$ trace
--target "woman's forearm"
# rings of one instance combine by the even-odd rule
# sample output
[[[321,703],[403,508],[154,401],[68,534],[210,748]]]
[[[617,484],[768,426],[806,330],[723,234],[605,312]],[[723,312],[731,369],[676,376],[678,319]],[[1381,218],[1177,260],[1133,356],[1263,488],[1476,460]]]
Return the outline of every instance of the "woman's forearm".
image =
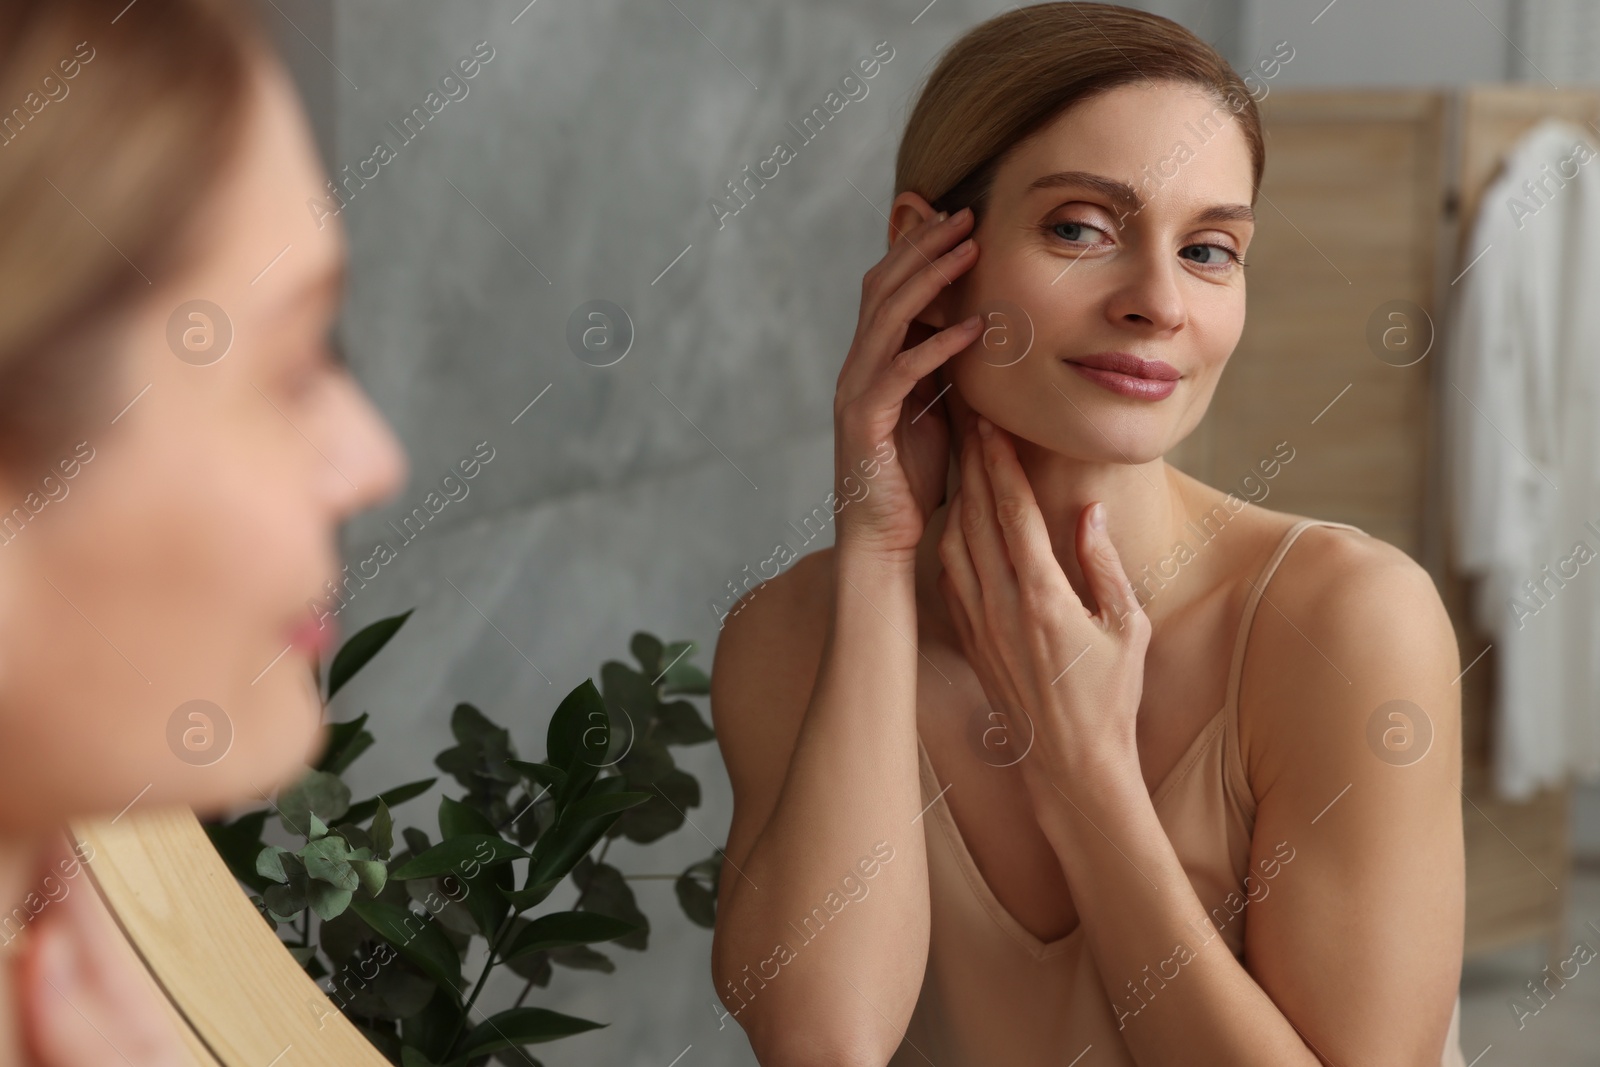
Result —
[[[883,1063],[896,1044],[920,988],[928,941],[928,891],[922,826],[916,740],[917,636],[913,565],[910,560],[887,561],[836,549],[834,614],[812,693],[774,810],[739,872],[723,874],[737,880],[718,923],[731,934],[719,942],[715,965],[719,996],[744,1027],[765,1067],[790,1062]]]
[[[1118,1028],[1137,1063],[1262,1064],[1311,1067],[1320,1062],[1252,976],[1232,954],[1199,899],[1155,811],[1136,766],[1121,774],[1074,769],[1058,776],[1059,781],[1095,782],[1060,794],[1058,808],[1041,821],[1067,876],[1089,948],[1104,981]]]

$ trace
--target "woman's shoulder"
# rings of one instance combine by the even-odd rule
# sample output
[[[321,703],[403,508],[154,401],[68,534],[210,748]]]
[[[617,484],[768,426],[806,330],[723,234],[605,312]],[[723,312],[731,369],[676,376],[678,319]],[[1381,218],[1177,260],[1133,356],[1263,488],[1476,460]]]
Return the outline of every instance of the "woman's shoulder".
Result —
[[[747,590],[729,609],[716,640],[711,677],[711,707],[713,720],[739,715],[742,707],[761,707],[763,719],[797,720],[807,704],[826,640],[833,596],[834,549],[830,546],[802,555],[777,575]]]
[[[717,648],[731,642],[735,649],[762,644],[779,632],[794,634],[797,629],[809,636],[820,636],[832,604],[835,552],[834,546],[827,546],[800,556],[775,576],[747,589],[733,604],[723,618]]]
[[[1343,723],[1341,728],[1365,728],[1364,714],[1380,689],[1411,692],[1441,673],[1446,684],[1460,670],[1454,629],[1431,574],[1403,549],[1362,529],[1311,522],[1300,531],[1264,582],[1254,578],[1258,606],[1248,634],[1239,714],[1257,728],[1244,727],[1245,736],[1254,735],[1256,744],[1245,744],[1247,763],[1273,749],[1283,752],[1299,748],[1304,735],[1317,732],[1316,717],[1305,713],[1308,690],[1336,694],[1360,722]],[[1278,544],[1308,516],[1274,512],[1266,541]],[[1297,708],[1295,714],[1264,714],[1272,708]]]
[[[1273,600],[1323,609],[1350,608],[1375,591],[1396,583],[1433,585],[1428,572],[1404,550],[1355,524],[1253,506],[1265,562],[1282,547],[1283,551],[1269,578],[1274,591]],[[1302,527],[1287,547],[1282,546],[1296,527]]]

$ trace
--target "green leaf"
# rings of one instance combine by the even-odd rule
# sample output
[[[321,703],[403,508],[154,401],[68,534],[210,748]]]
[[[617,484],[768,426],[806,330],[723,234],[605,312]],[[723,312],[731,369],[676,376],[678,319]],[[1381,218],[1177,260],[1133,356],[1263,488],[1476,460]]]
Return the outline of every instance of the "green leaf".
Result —
[[[566,783],[566,775],[562,770],[547,763],[537,763],[519,760],[507,760],[508,766],[536,784],[553,791],[560,789]]]
[[[455,778],[467,791],[461,802],[481,810],[496,826],[512,814],[507,805],[507,799],[512,789],[520,783],[520,776],[507,765],[507,761],[517,756],[508,731],[496,725],[470,704],[457,704],[451,716],[451,728],[459,743],[435,756],[435,765]]]
[[[463,871],[470,863],[484,868],[518,859],[527,858],[529,854],[520,848],[496,836],[480,834],[466,834],[441,843],[416,856],[391,872],[391,878],[403,880],[431,877],[448,874],[464,877]]]
[[[270,845],[264,847],[256,858],[255,869],[258,874],[276,883],[287,884],[288,877],[284,870],[280,856],[288,851],[280,846]]]
[[[410,783],[385,791],[377,796],[352,805],[343,817],[352,822],[360,822],[375,814],[380,802],[391,808],[425,793],[433,786],[437,779],[432,778]]]
[[[588,795],[572,804],[562,815],[562,821],[572,824],[600,818],[623,811],[652,800],[654,793],[631,791]]]
[[[274,885],[268,887],[262,895],[265,904],[279,922],[286,922],[304,910],[307,905],[306,894],[298,888],[286,885]]]
[[[386,857],[391,853],[393,846],[393,819],[387,804],[380,796],[369,832],[376,854],[381,857]]]
[[[689,661],[696,643],[689,641],[671,643],[663,652],[664,660],[670,664],[662,681],[662,692],[666,694],[709,695],[710,679],[700,668]],[[688,653],[679,658],[685,648],[691,649]]]
[[[584,911],[607,916],[638,928],[612,941],[615,945],[637,951],[647,950],[650,925],[648,917],[639,909],[634,893],[621,871],[609,864],[595,861],[585,855],[573,869],[572,878],[581,895],[581,906]]]
[[[460,955],[464,956],[475,937],[481,933],[475,919],[465,906],[460,882],[452,877],[414,880],[402,882],[391,879],[390,886],[401,886],[409,899],[420,904],[433,915],[441,929]]]
[[[369,625],[357,633],[344,643],[335,657],[329,671],[327,700],[331,700],[347,681],[381,650],[401,627],[414,608],[399,615],[380,620]]]
[[[378,939],[370,927],[355,913],[347,911],[335,920],[325,921],[319,925],[316,936],[322,952],[337,970],[361,962],[372,955],[371,948]],[[388,945],[384,949],[388,954]]]
[[[468,863],[452,872],[465,883],[468,892],[462,903],[471,915],[478,931],[493,942],[509,908],[505,893],[514,887],[514,874],[507,864],[496,864],[485,867],[480,859],[476,870],[468,874]],[[441,833],[446,841],[472,836],[501,839],[493,824],[481,811],[445,796],[441,801],[438,815]]]
[[[694,924],[709,929],[714,929],[717,918],[717,887],[722,879],[723,849],[719,849],[702,860],[685,868],[674,885],[678,895],[678,903]]]
[[[401,832],[409,851],[414,855],[419,855],[430,848],[430,841],[426,832],[418,828],[409,826],[403,828]]]
[[[674,886],[678,900],[683,911],[691,921],[704,928],[713,929],[715,925],[716,901],[715,893],[686,872],[675,880]]]
[[[308,900],[313,911],[324,921],[332,919],[341,914],[351,903],[353,894],[349,889],[340,888],[318,881],[313,881],[308,887]]]
[[[352,1016],[398,1021],[423,1010],[432,998],[438,984],[415,971],[405,961],[388,965],[370,959],[355,962],[334,978],[334,988],[349,991],[349,997],[342,1006]],[[369,967],[378,966],[376,975],[368,981]],[[393,1046],[397,1056],[400,1045],[397,1039]]]
[[[537,1007],[519,1007],[496,1013],[470,1031],[465,1039],[463,1058],[468,1059],[504,1048],[550,1041],[601,1028],[607,1025]]]
[[[440,985],[440,992],[449,996],[454,1003],[460,1004],[461,963],[460,956],[441,928],[428,917],[382,901],[354,898],[349,907],[380,936]]]
[[[370,859],[375,855],[369,833],[357,825],[347,822],[343,822],[331,828],[331,832],[346,841],[350,849],[352,858]]]
[[[347,813],[350,801],[350,790],[337,776],[313,769],[294,785],[280,793],[277,803],[281,821],[286,831],[304,837],[311,835],[310,816],[314,813],[326,824],[339,820]]]
[[[373,736],[363,728],[370,717],[365,711],[353,721],[330,723],[327,746],[316,764],[315,769],[340,775],[354,760],[357,756],[373,743]]]
[[[450,1067],[465,1067],[461,1060],[450,1058],[451,1048],[463,1023],[463,1009],[459,1000],[453,999],[442,989],[437,989],[421,1011],[400,1020],[401,1039],[404,1045],[414,1048],[439,1064],[446,1064]]]
[[[651,803],[625,813],[608,832],[611,837],[622,835],[637,843],[652,842],[681,827],[686,819],[686,809],[700,805],[699,781],[679,767],[648,787],[652,799]]]
[[[352,891],[360,885],[360,879],[350,863],[347,843],[338,835],[329,835],[309,842],[297,853],[304,862],[309,877],[346,891]]]
[[[355,870],[362,888],[371,896],[377,896],[385,886],[388,874],[387,869],[382,862],[375,860],[352,860],[349,865]]]
[[[606,706],[614,708],[622,708],[637,724],[647,722],[658,704],[657,693],[649,678],[619,661],[613,660],[604,663],[601,668],[601,690]]]
[[[438,818],[441,836],[445,840],[472,834],[495,837],[499,836],[493,824],[480,811],[465,804],[448,797],[442,797],[439,805]]]
[[[594,793],[576,802],[563,812],[557,823],[541,835],[534,848],[523,889],[511,896],[512,905],[520,911],[542,901],[548,894],[590,850],[616,819],[620,811],[649,799],[650,794],[618,792]]]
[[[660,639],[646,632],[640,631],[633,635],[630,642],[630,650],[639,662],[646,679],[654,679],[662,670],[664,649]]]
[[[664,744],[691,745],[714,740],[715,735],[711,728],[702,718],[698,709],[689,701],[674,701],[660,706],[657,715],[656,726],[651,736]]]
[[[440,1067],[412,1046],[404,1045],[401,1051],[401,1067]]]
[[[637,738],[625,757],[618,762],[617,768],[626,777],[628,786],[636,788],[646,788],[672,772],[676,767],[673,757],[664,744],[653,734]]]
[[[547,762],[565,771],[568,781],[557,798],[558,804],[582,792],[597,774],[598,768],[606,759],[610,744],[610,717],[600,693],[591,679],[587,679],[567,694],[553,714],[547,730]]]
[[[546,914],[530,921],[519,929],[502,956],[503,962],[538,951],[564,947],[610,941],[639,929],[638,925],[605,915],[579,911],[566,911]]]
[[[542,988],[547,988],[554,973],[547,953],[536,952],[508,962],[506,966],[510,971]],[[513,929],[526,924],[526,920],[514,917],[511,921]]]

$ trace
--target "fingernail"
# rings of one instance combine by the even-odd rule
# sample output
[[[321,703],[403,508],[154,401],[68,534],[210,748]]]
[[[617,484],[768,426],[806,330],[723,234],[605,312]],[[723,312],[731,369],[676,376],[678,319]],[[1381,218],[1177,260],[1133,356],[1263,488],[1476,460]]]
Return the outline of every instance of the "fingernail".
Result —
[[[1103,533],[1106,529],[1105,508],[1103,503],[1096,502],[1092,507],[1090,513],[1090,522],[1092,527],[1098,532]]]
[[[993,427],[989,420],[980,414],[977,418],[978,428],[979,434],[984,438],[990,438],[993,433]]]

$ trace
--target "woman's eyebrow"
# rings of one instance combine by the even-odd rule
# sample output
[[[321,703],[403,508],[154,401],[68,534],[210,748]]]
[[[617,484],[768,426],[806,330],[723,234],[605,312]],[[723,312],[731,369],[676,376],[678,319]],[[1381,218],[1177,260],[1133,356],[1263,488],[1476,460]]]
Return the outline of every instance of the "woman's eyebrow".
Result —
[[[1132,185],[1122,181],[1085,171],[1063,171],[1044,175],[1030,183],[1024,194],[1039,190],[1066,187],[1085,187],[1099,192],[1116,205],[1123,216],[1139,213],[1147,205]],[[1242,204],[1219,204],[1207,207],[1198,213],[1194,220],[1198,222],[1242,221],[1255,223],[1253,208]]]

